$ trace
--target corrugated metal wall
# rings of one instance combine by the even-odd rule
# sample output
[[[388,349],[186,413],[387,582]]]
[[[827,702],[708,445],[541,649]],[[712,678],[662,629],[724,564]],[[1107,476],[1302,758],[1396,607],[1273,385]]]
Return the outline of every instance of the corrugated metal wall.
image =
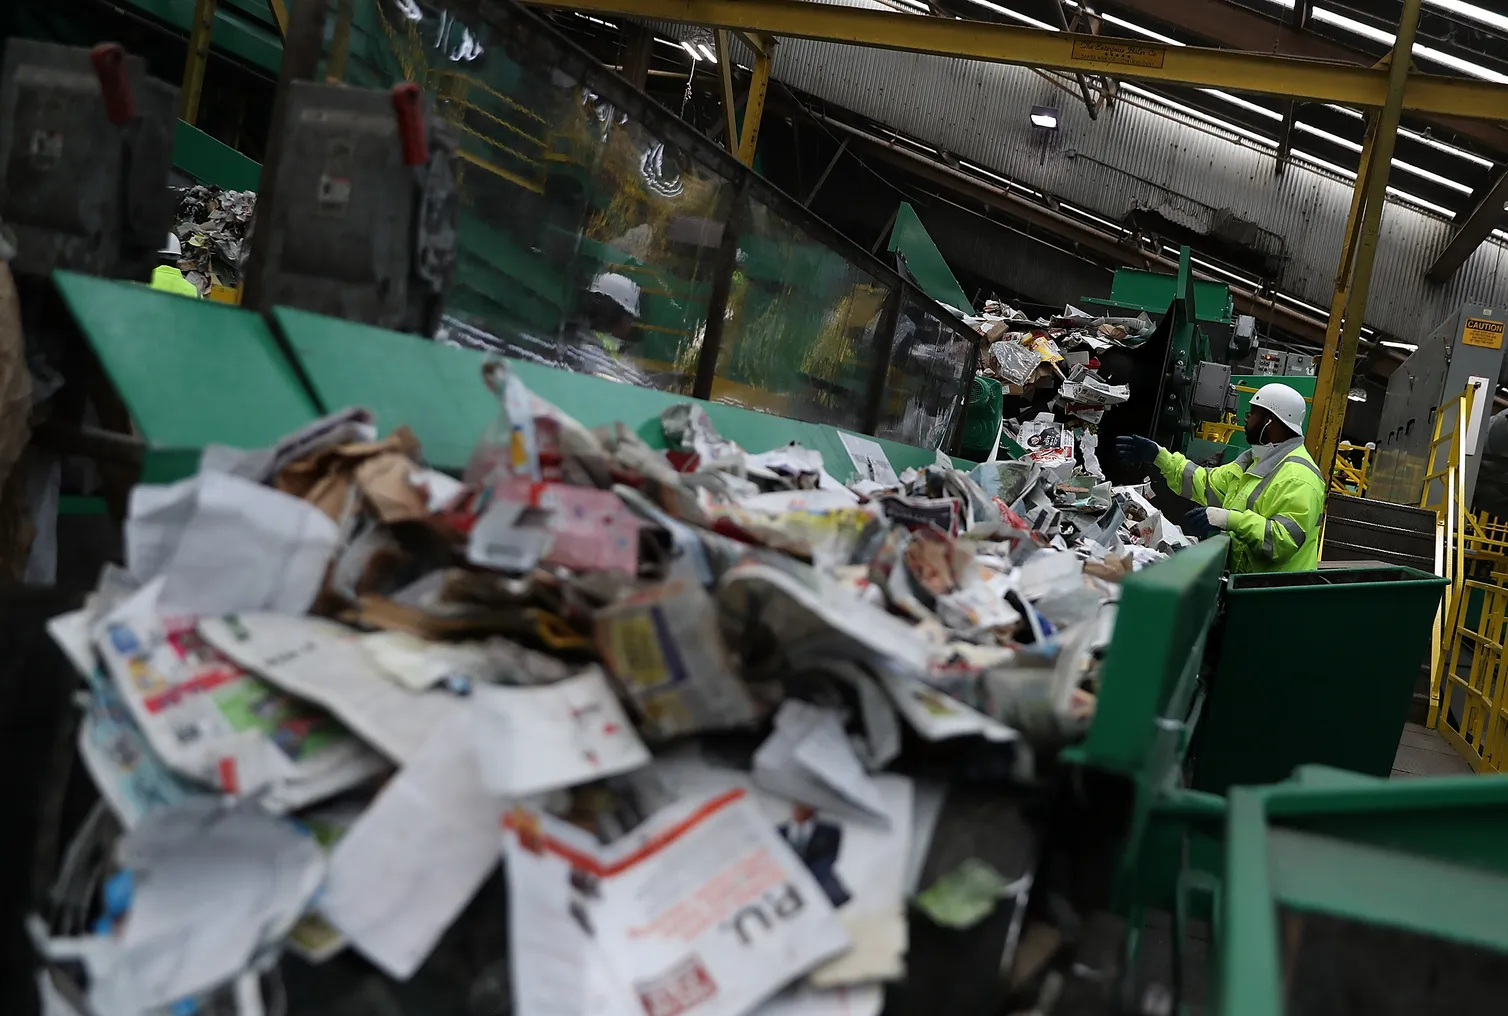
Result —
[[[1121,221],[1132,209],[1149,208],[1198,231],[1210,232],[1231,215],[1262,227],[1253,245],[1286,260],[1281,289],[1320,307],[1329,306],[1352,185],[1298,163],[1277,178],[1271,152],[1167,111],[1155,112],[1133,99],[1091,121],[1082,103],[1027,68],[790,39],[777,50],[774,78],[1105,217]],[[1463,299],[1496,306],[1508,302],[1508,249],[1494,242],[1483,244],[1444,287],[1427,284],[1422,273],[1450,235],[1449,223],[1391,200],[1384,208],[1366,323],[1406,340],[1421,338]],[[1060,129],[1048,147],[1027,121],[1033,104],[1052,105],[1060,110]],[[846,5],[891,10],[862,0],[845,0]]]

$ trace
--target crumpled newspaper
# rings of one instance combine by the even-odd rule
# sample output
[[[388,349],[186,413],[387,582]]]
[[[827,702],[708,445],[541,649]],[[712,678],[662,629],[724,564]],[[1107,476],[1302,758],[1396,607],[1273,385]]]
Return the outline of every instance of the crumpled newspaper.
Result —
[[[256,192],[238,191],[197,184],[180,192],[174,228],[182,246],[182,254],[178,266],[188,280],[206,296],[214,282],[233,288],[239,283],[242,250],[255,209]]]

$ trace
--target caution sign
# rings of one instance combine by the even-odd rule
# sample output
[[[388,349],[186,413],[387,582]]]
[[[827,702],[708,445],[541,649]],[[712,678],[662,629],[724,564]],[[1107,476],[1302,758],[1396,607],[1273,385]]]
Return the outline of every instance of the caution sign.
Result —
[[[1463,329],[1462,342],[1467,345],[1491,349],[1499,349],[1503,347],[1505,328],[1504,323],[1481,318],[1467,318]]]
[[[1106,40],[1076,39],[1072,46],[1072,59],[1105,64],[1153,68],[1160,68],[1164,66],[1166,47],[1158,45],[1149,45]]]

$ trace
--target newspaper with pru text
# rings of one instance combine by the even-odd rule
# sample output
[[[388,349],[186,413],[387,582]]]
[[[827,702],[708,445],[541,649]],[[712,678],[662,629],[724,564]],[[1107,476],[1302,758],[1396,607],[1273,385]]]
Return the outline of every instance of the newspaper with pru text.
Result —
[[[508,873],[515,1012],[524,1016],[741,1016],[816,966],[851,948],[850,940],[822,888],[744,790],[736,789],[681,800],[655,814],[630,835],[608,846],[563,821],[522,806],[512,809],[504,819],[504,854]]]

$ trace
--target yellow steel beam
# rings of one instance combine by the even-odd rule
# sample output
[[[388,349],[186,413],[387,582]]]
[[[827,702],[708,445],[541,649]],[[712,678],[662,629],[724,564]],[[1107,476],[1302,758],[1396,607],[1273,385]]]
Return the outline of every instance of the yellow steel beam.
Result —
[[[1335,383],[1342,326],[1350,292],[1367,182],[1372,166],[1379,119],[1375,114],[1368,118],[1356,181],[1343,237],[1342,252],[1336,275],[1333,294],[1322,351],[1318,366],[1314,405],[1319,411],[1311,413],[1306,443],[1312,449],[1318,449],[1323,443],[1324,418]]]
[[[289,15],[285,0],[268,0],[268,5],[281,37],[286,37],[289,26]]]
[[[1322,352],[1306,445],[1316,462],[1332,463],[1345,418],[1362,320],[1366,308],[1382,210],[1404,96],[1407,90],[1413,42],[1419,18],[1421,0],[1404,0],[1402,15],[1388,72],[1388,89],[1384,103],[1370,126],[1347,229],[1325,348]],[[1344,289],[1344,317],[1337,334],[1335,312]]]
[[[774,38],[766,37],[760,40],[762,44],[756,51],[744,116],[743,127],[737,150],[739,160],[746,165],[752,165],[757,145],[758,136],[767,93],[776,42]]]
[[[738,37],[748,46],[750,50],[756,53],[760,53],[765,51],[765,37],[761,36],[757,33],[738,32]]]
[[[1388,95],[1389,69],[1241,51],[1163,45],[1159,43],[980,22],[884,12],[802,0],[542,0],[536,5],[709,26],[787,37],[804,38],[1065,71],[1112,74],[1118,78],[1209,87],[1355,106],[1381,107]],[[1466,78],[1413,74],[1408,79],[1401,106],[1405,110],[1508,121],[1508,86]]]
[[[733,78],[733,58],[727,30],[718,28],[714,33],[717,62],[722,91],[722,104],[724,116],[724,144],[728,151],[736,153],[738,149],[738,130]]]
[[[334,26],[327,63],[325,80],[329,83],[343,83],[349,56],[351,32],[353,23],[355,0],[338,0]]]
[[[193,25],[190,33],[180,94],[179,118],[191,125],[196,123],[197,115],[211,43],[211,37],[216,7],[216,0],[196,0]]]

